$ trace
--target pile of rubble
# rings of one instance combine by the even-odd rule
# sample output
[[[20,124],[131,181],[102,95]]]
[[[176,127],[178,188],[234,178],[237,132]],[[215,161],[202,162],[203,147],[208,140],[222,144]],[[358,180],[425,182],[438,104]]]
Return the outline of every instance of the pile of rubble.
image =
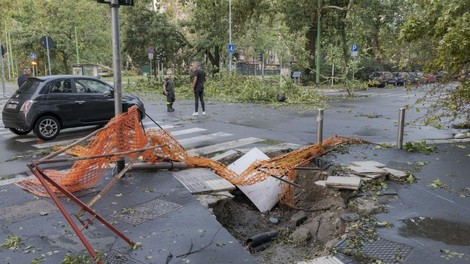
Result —
[[[326,186],[339,189],[359,190],[362,182],[377,179],[404,180],[408,175],[406,172],[386,167],[386,165],[376,161],[354,161],[349,164],[346,169],[346,171],[350,172],[346,175],[334,176],[329,176],[326,180],[322,181],[317,181],[316,184],[322,186]]]

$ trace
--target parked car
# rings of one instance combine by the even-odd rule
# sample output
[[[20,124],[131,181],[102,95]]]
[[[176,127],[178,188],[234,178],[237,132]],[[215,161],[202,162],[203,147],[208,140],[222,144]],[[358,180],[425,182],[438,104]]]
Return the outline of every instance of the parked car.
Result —
[[[403,86],[409,81],[410,77],[408,73],[406,72],[393,72],[393,74],[395,78],[395,84],[398,86]]]
[[[385,85],[390,84],[396,85],[396,83],[395,78],[391,72],[385,71],[373,71],[369,77],[369,80],[368,85],[370,86],[385,87]]]
[[[58,136],[61,129],[84,126],[105,124],[115,115],[114,96],[114,91],[112,86],[94,77],[70,75],[62,75],[60,76],[31,77],[16,91],[6,103],[2,112],[2,119],[5,127],[17,135],[25,135],[33,130],[37,137],[44,140],[51,140]],[[137,97],[132,95],[122,95],[122,106],[124,112],[131,106],[136,105],[139,109],[139,117],[144,119],[145,113],[144,103]]]
[[[426,79],[423,74],[422,72],[418,71],[414,71],[412,72],[408,72],[408,73],[410,76],[410,82],[413,84],[421,84],[426,83]]]

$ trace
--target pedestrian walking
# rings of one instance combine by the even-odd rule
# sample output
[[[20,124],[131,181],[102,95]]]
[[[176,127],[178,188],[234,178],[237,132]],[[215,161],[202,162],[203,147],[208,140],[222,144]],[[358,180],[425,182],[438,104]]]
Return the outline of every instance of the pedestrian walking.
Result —
[[[194,69],[192,76],[192,87],[194,92],[195,104],[195,111],[192,116],[197,116],[198,114],[198,105],[199,101],[201,102],[202,114],[205,115],[205,111],[204,92],[204,83],[206,79],[205,74],[205,72],[200,68],[200,64],[196,61],[193,65],[193,69]]]
[[[166,97],[167,111],[169,112],[173,112],[176,110],[172,107],[175,100],[175,95],[173,77],[173,73],[171,70],[167,70],[167,75],[164,80],[163,87],[163,92]]]
[[[30,76],[30,71],[29,67],[24,67],[23,70],[23,74],[19,76],[17,80],[18,84],[19,89],[23,84],[24,83],[25,83]]]

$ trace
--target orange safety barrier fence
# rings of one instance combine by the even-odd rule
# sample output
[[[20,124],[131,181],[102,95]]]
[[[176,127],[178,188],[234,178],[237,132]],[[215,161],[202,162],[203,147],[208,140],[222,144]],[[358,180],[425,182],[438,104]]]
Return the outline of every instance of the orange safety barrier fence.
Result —
[[[239,175],[221,163],[206,157],[190,155],[170,133],[163,129],[151,129],[145,133],[138,120],[137,108],[133,107],[127,112],[111,120],[108,124],[106,129],[97,134],[95,138],[86,147],[76,146],[66,152],[70,155],[89,156],[137,150],[146,146],[161,146],[161,147],[144,151],[141,158],[146,162],[155,163],[163,161],[175,161],[187,163],[189,167],[205,167],[210,168],[223,178],[236,185],[249,185],[263,181],[268,177],[273,176],[282,177],[286,176],[289,181],[294,181],[295,173],[294,167],[305,165],[314,158],[325,154],[328,149],[340,144],[361,142],[361,140],[336,136],[326,139],[322,143],[304,147],[286,154],[267,160],[255,162],[245,171]],[[45,170],[45,173],[70,192],[74,192],[90,188],[96,187],[105,173],[111,162],[115,162],[120,156],[114,156],[103,158],[96,158],[76,161],[69,171]],[[34,179],[16,183],[20,187],[40,196],[48,196],[38,179]],[[288,184],[283,184],[283,196],[281,200],[284,204],[293,205],[293,186]],[[125,156],[133,159],[139,154],[133,153]],[[59,195],[61,194],[55,191]]]
[[[99,132],[93,140],[89,143],[87,147],[75,146],[74,151],[81,156],[92,156],[143,148],[147,142],[145,132],[140,125],[138,116],[137,107],[131,107],[128,111],[114,118],[107,124],[107,128]],[[110,157],[105,157],[88,159],[76,161],[69,170],[58,170],[50,169],[44,170],[45,174],[69,191],[74,192],[96,187],[100,182],[109,167],[110,164],[123,156],[112,156]],[[39,196],[48,196],[46,191],[38,179],[26,180],[16,183],[16,185]],[[64,195],[55,188],[51,186],[55,194]],[[132,158],[139,154],[136,153],[125,155]]]

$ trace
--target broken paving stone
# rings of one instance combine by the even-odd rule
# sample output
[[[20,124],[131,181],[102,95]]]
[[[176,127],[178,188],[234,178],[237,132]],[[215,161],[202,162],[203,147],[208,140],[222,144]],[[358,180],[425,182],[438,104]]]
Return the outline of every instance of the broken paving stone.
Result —
[[[299,211],[293,215],[289,221],[289,224],[292,226],[298,226],[302,224],[308,218],[306,212],[302,211]]]
[[[307,227],[301,227],[297,229],[289,236],[289,239],[295,243],[304,243],[308,241],[312,238],[312,236]]]
[[[329,176],[325,182],[326,186],[342,189],[357,190],[358,190],[361,184],[361,179],[357,177],[339,176]]]
[[[352,165],[363,167],[373,167],[382,168],[386,166],[386,165],[376,161],[354,161],[356,162],[351,162]]]
[[[388,173],[388,178],[394,180],[402,180],[407,177],[408,177],[408,173],[407,173],[403,171],[389,168],[385,167],[386,168],[382,168]]]
[[[322,257],[316,258],[312,260],[303,261],[296,263],[299,264],[343,264],[343,262],[334,256],[325,256],[327,257]]]
[[[341,219],[348,222],[353,222],[359,220],[359,216],[355,213],[345,213],[340,216]]]
[[[354,172],[354,174],[355,174],[372,178],[376,178],[386,174],[386,171],[381,168],[386,166],[385,165],[381,163],[374,161],[366,161],[362,162],[352,162],[348,167],[348,169]]]
[[[319,186],[326,187],[326,181],[324,180],[319,180],[321,181],[316,181],[315,184]]]

